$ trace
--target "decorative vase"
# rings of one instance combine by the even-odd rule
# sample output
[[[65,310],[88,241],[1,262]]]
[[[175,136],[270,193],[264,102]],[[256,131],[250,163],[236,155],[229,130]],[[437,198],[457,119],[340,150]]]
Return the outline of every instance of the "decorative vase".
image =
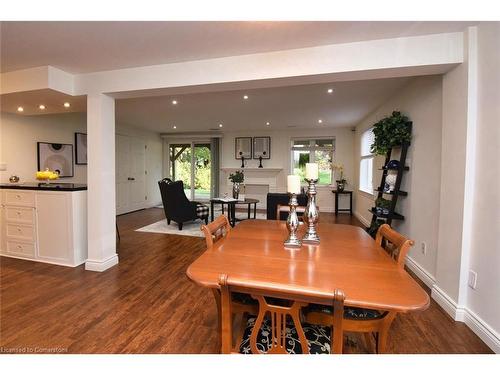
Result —
[[[238,199],[239,198],[240,188],[240,183],[236,182],[234,182],[233,185],[232,194],[234,199]]]
[[[339,192],[343,192],[345,188],[345,183],[341,181],[336,181],[337,183],[337,191]]]

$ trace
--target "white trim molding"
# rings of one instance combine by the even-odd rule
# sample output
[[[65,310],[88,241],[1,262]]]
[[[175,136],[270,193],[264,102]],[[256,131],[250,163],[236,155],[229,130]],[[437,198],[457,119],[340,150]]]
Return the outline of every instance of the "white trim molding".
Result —
[[[426,270],[418,263],[412,258],[408,255],[406,258],[406,265],[412,272],[416,274],[416,276],[430,288],[432,289],[436,282],[435,277]]]
[[[98,260],[92,260],[88,259],[85,263],[85,269],[89,271],[103,272],[104,271],[112,267],[117,264],[119,262],[117,253],[102,261]]]
[[[455,301],[436,285],[432,287],[431,297],[456,321],[464,322],[486,345],[488,345],[495,353],[500,354],[500,333],[497,332],[472,311],[464,306],[459,306]]]
[[[354,212],[354,216],[363,224],[367,227],[371,226],[370,225],[370,222],[366,219],[359,213],[358,212]]]

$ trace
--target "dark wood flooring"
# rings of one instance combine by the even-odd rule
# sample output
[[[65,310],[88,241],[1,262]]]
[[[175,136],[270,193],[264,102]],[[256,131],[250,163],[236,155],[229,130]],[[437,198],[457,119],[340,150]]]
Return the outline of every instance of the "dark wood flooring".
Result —
[[[204,251],[204,239],[192,237],[137,232],[133,230],[164,218],[162,209],[153,208],[118,217],[121,239],[118,249],[120,264],[103,273],[85,271],[83,266],[72,268],[0,257],[0,352],[138,353],[216,353],[216,308],[211,292],[195,285],[186,278],[185,271],[189,264]],[[434,301],[426,312],[399,315],[390,330],[389,353],[492,353],[489,349],[465,324],[454,321]],[[353,353],[374,352],[373,342],[366,342],[364,335],[348,334],[345,340],[345,351]],[[322,221],[361,225],[357,220],[346,215],[335,216],[322,213]]]

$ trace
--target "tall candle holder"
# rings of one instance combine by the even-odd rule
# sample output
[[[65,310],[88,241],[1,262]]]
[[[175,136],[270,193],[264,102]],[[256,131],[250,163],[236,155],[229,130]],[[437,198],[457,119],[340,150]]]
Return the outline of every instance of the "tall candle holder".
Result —
[[[304,213],[304,221],[307,226],[306,234],[304,236],[302,240],[303,243],[312,244],[312,245],[320,243],[320,239],[317,233],[316,228],[317,224],[319,221],[319,212],[318,208],[316,204],[316,193],[317,195],[316,187],[317,179],[304,179],[308,184],[308,201],[307,206]]]
[[[299,220],[296,211],[296,207],[298,206],[297,195],[294,193],[290,193],[289,209],[289,214],[286,222],[286,226],[289,233],[288,238],[284,242],[284,246],[288,248],[300,248],[302,244],[301,240],[297,236],[297,232],[299,225]]]

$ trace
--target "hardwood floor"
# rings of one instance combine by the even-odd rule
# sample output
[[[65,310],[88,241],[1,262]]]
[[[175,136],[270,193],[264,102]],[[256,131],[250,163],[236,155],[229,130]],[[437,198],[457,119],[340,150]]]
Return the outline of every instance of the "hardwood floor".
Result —
[[[72,268],[0,257],[0,352],[139,353],[216,353],[216,307],[210,291],[195,285],[186,278],[185,271],[188,265],[205,250],[204,238],[137,232],[133,230],[165,218],[162,209],[153,208],[118,217],[121,239],[118,249],[120,264],[103,273],[85,271],[83,266]],[[398,315],[390,331],[388,352],[393,353],[491,353],[490,349],[463,323],[453,321],[433,300],[429,309],[424,312]],[[364,335],[348,334],[345,339],[345,352],[364,353],[375,351],[373,342],[366,343]],[[322,214],[322,221],[361,225],[357,219],[344,215]]]

